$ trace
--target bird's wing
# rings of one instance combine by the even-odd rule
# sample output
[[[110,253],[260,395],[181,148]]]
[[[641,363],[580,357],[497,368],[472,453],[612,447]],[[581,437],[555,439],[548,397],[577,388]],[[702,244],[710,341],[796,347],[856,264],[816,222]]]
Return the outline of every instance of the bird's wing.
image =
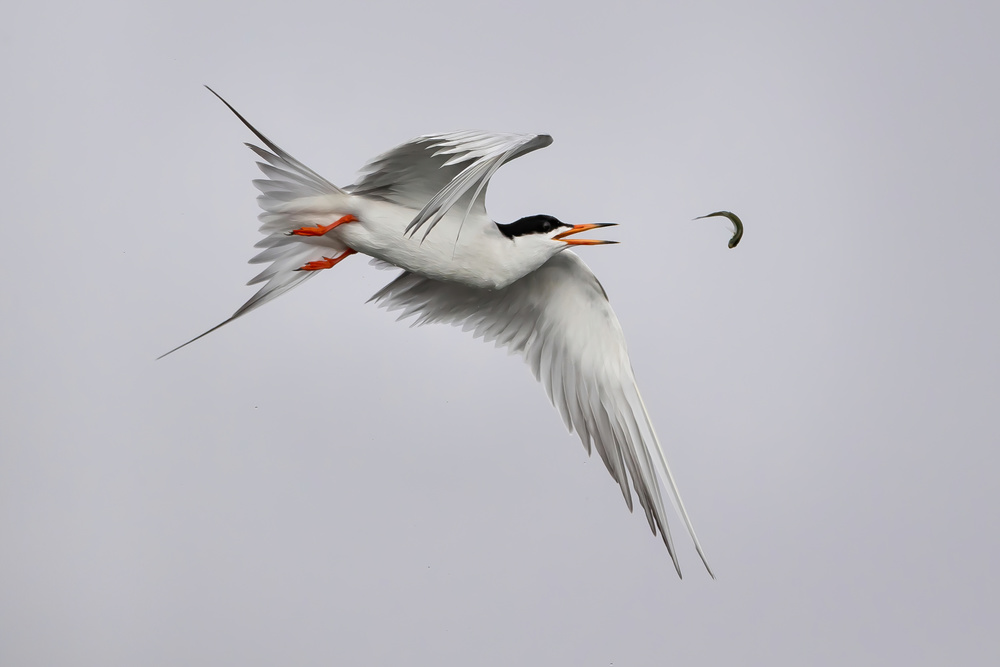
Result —
[[[412,235],[424,226],[424,238],[457,203],[463,222],[475,211],[474,219],[485,220],[485,198],[488,181],[505,162],[551,144],[552,138],[547,135],[485,133],[476,131],[462,131],[450,133],[420,136],[377,157],[364,167],[362,179],[349,189],[355,194],[381,198],[419,211],[406,229]]]
[[[537,270],[501,290],[487,290],[437,281],[405,271],[370,299],[390,310],[402,311],[400,319],[415,316],[414,325],[440,322],[452,324],[524,356],[571,431],[576,431],[589,453],[593,444],[632,509],[629,476],[654,535],[658,529],[680,575],[680,571],[661,496],[659,477],[663,476],[669,494],[710,574],[710,570],[680,497],[637,386],[620,325],[599,282],[580,258],[568,250],[555,256]]]

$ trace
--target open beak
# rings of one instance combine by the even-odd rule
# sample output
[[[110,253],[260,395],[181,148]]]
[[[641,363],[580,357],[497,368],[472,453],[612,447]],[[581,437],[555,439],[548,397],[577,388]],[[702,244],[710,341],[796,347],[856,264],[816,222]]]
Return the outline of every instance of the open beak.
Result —
[[[589,224],[574,225],[568,230],[555,235],[552,239],[562,241],[569,245],[591,245],[614,244],[618,241],[583,239],[567,239],[566,237],[594,229],[613,226],[617,226],[617,223],[595,223]]]

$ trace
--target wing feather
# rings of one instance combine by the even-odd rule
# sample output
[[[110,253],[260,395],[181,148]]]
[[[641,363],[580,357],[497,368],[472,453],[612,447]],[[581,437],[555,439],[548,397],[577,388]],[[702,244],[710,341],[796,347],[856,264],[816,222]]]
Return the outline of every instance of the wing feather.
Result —
[[[501,166],[516,157],[551,144],[551,136],[545,135],[488,133],[473,131],[463,131],[443,134],[424,135],[376,157],[363,170],[363,178],[349,189],[352,193],[386,200],[418,210],[406,231],[412,235],[425,226],[424,238],[453,207],[460,204],[464,222],[473,214],[475,219],[486,221],[485,200],[488,182]]]
[[[707,570],[712,574],[682,502],[635,381],[621,328],[601,285],[578,256],[564,251],[531,274],[501,290],[482,290],[455,283],[441,282],[404,272],[370,299],[391,311],[400,311],[399,319],[414,318],[414,326],[437,322],[457,325],[477,336],[523,356],[570,430],[577,433],[588,453],[594,448],[618,485],[631,512],[634,491],[654,535],[659,532],[679,575],[680,569],[661,494],[661,478]]]

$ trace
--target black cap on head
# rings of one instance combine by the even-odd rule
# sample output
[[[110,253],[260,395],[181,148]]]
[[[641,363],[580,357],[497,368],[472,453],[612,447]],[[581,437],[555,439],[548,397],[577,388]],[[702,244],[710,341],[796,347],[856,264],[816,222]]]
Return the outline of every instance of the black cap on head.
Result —
[[[560,227],[571,227],[551,215],[539,214],[522,218],[512,223],[506,224],[496,223],[499,230],[507,237],[512,239],[518,236],[537,233],[548,233]]]

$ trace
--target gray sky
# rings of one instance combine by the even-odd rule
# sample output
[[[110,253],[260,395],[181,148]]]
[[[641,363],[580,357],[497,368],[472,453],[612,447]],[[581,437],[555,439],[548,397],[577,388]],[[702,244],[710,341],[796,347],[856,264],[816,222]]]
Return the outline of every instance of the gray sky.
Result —
[[[1000,375],[996,196],[1000,148],[996,3],[701,3],[689,10],[623,3],[583,5],[535,0],[529,3],[431,2],[407,7],[369,3],[66,3],[9,10],[1,30],[6,259],[0,337],[0,665],[332,665],[995,664],[1000,657],[998,493]],[[154,357],[225,318],[252,294],[246,262],[258,237],[250,134],[201,84],[211,84],[272,139],[335,183],[348,184],[366,159],[417,134],[466,128],[552,133],[555,144],[501,169],[490,188],[490,212],[499,222],[544,212],[571,222],[616,221],[620,245],[580,251],[605,285],[626,331],[639,382],[718,581],[710,580],[677,524],[683,582],[640,515],[630,515],[599,459],[588,459],[521,362],[447,327],[411,329],[363,301],[392,276],[356,258],[161,362]],[[729,251],[727,222],[690,219],[721,208],[738,212],[747,226],[742,245]]]

